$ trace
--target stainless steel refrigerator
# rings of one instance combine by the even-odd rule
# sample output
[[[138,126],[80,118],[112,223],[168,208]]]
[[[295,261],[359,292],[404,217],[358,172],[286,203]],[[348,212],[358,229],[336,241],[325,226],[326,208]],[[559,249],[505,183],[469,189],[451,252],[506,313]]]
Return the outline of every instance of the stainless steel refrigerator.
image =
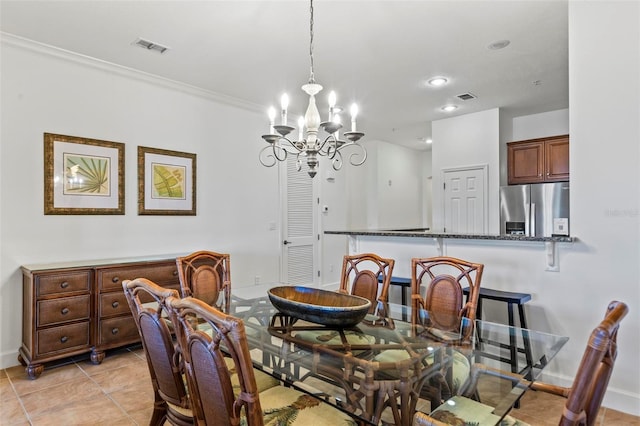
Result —
[[[552,183],[504,186],[500,188],[500,214],[501,234],[511,234],[531,236],[569,236],[569,182]]]

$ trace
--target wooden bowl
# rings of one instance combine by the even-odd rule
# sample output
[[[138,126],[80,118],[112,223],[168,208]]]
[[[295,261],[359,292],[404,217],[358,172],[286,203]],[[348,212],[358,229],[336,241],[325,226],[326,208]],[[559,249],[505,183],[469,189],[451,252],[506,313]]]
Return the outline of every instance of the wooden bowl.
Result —
[[[307,321],[323,325],[342,327],[351,327],[361,322],[369,310],[371,305],[369,300],[361,297],[330,291],[300,286],[279,286],[269,290],[268,295],[272,303],[281,313]]]

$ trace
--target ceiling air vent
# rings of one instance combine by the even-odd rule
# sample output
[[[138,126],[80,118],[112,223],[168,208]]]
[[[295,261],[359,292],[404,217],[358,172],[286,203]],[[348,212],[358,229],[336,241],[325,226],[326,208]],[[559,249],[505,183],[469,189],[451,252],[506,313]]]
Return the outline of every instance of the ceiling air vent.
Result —
[[[161,45],[141,38],[137,38],[132,44],[151,51],[155,51],[161,54],[166,52],[166,51],[170,49],[166,46]]]
[[[471,93],[467,92],[456,96],[461,100],[465,101],[477,98],[476,96]]]

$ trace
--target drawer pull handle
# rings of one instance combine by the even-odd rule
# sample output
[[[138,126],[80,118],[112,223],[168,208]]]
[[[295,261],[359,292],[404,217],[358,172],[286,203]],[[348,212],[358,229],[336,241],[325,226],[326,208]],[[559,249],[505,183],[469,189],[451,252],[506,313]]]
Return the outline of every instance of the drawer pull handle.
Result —
[[[118,301],[114,301],[112,304],[113,309],[114,308],[117,308],[119,306],[119,302]]]
[[[115,283],[119,282],[119,277],[116,276],[112,278],[112,282]]]
[[[66,343],[68,341],[68,337],[66,336],[64,336],[60,338],[60,342],[62,343]]]
[[[117,327],[115,329],[114,327],[111,331],[113,335],[114,335],[118,334],[119,330]]]
[[[178,271],[176,270],[173,271],[173,276],[177,276],[178,275]]]
[[[65,315],[69,313],[69,309],[65,307],[65,309],[64,307],[61,311],[61,314]]]
[[[65,281],[61,283],[60,286],[61,288],[65,289],[69,286],[69,282]]]

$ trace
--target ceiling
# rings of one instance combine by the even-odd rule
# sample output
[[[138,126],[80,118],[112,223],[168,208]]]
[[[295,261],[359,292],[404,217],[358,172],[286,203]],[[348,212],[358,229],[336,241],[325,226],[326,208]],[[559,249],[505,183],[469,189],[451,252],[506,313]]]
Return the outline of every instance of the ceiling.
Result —
[[[314,64],[316,81],[326,89],[318,95],[318,107],[324,117],[328,108],[326,97],[330,90],[336,90],[339,105],[344,107],[343,122],[348,122],[348,108],[353,101],[359,104],[358,130],[366,133],[365,139],[377,139],[426,150],[425,138],[430,138],[432,121],[499,107],[512,117],[568,108],[568,5],[566,0],[544,1],[415,1],[314,0]],[[32,40],[246,101],[265,111],[265,128],[267,124],[266,110],[270,105],[277,106],[282,93],[287,92],[290,98],[290,116],[296,117],[305,111],[308,100],[300,88],[309,79],[309,2],[305,0],[273,1],[177,1],[105,1],[85,0],[63,1],[22,1],[0,0],[1,31]],[[133,42],[139,37],[169,47],[167,53],[161,54],[134,46]],[[450,83],[440,88],[427,87],[426,80],[434,76],[446,76]],[[502,39],[511,42],[505,49],[491,50],[487,46]],[[453,113],[444,113],[440,107],[450,103],[459,105]],[[456,97],[470,92],[477,98],[465,101]]]

